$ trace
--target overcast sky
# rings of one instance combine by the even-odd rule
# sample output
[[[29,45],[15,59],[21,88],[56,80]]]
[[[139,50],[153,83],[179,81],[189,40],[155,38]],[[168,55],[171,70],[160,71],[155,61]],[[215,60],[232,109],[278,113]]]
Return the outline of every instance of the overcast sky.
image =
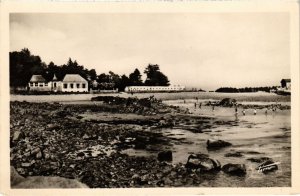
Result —
[[[172,84],[180,84],[188,86],[198,87],[208,90],[214,90],[219,87],[224,86],[238,87],[279,85],[281,78],[290,78],[289,13],[237,13],[163,14],[137,14],[10,14],[10,51],[19,51],[24,47],[28,48],[35,55],[39,55],[43,61],[48,64],[51,60],[58,65],[66,63],[69,57],[90,69],[95,68],[98,74],[105,72],[112,71],[118,74],[130,74],[136,67],[142,72],[149,63],[160,65],[161,71],[167,75]]]

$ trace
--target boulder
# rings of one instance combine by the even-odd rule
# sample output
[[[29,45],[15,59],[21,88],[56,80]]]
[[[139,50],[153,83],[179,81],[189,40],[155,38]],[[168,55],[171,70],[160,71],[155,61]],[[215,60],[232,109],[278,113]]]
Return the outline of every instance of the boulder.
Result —
[[[205,154],[193,154],[188,157],[188,160],[185,166],[186,168],[191,169],[200,169],[200,171],[206,172],[215,170],[219,170],[221,167],[220,161],[209,158],[209,156]]]
[[[232,144],[228,142],[221,140],[208,140],[207,143],[207,148],[210,149],[219,149],[224,147],[231,146]]]
[[[271,160],[268,160],[259,165],[256,169],[257,170],[258,170],[265,174],[273,171],[278,170],[278,166],[277,163],[276,163],[270,159]]]
[[[246,173],[246,168],[245,164],[234,164],[228,163],[230,164],[227,164],[222,167],[222,171],[228,174],[233,175],[240,176],[244,176]]]
[[[231,107],[235,105],[236,105],[237,101],[235,99],[229,98],[225,98],[221,100],[218,104],[220,106],[227,107]]]
[[[11,169],[11,187],[14,188],[19,188],[26,189],[33,188],[31,189],[44,188],[89,188],[88,186],[82,183],[75,179],[69,179],[61,177],[55,177],[37,176],[29,177],[25,178],[19,175],[17,171],[12,166]]]
[[[161,151],[163,152],[159,152],[158,155],[158,160],[161,161],[172,161],[172,151]]]

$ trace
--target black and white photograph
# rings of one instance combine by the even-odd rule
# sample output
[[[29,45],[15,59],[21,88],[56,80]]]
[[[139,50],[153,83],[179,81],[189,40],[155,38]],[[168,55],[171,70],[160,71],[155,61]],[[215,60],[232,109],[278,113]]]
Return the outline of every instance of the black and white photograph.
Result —
[[[282,11],[221,12],[89,12],[10,12],[8,21],[9,49],[6,53],[8,58],[9,123],[7,133],[10,175],[8,179],[11,189],[104,189],[151,188],[169,190],[173,188],[241,188],[292,187],[293,131],[299,131],[299,127],[292,125],[292,114],[297,115],[298,109],[294,111],[292,102],[294,85],[299,87],[299,78],[293,78],[292,19],[291,12]]]

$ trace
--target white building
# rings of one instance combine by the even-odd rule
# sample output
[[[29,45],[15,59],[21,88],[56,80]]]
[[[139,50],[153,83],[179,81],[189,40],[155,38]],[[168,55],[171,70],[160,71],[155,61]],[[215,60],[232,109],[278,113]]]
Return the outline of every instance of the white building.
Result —
[[[61,92],[62,90],[62,81],[59,81],[54,73],[54,76],[52,80],[51,82],[50,80],[51,86],[51,91],[56,92]]]
[[[78,74],[66,74],[63,80],[62,81],[62,92],[88,92],[88,81],[86,80]]]
[[[28,84],[29,90],[32,91],[51,91],[51,86],[42,75],[32,75],[32,76]]]
[[[185,86],[177,85],[173,85],[169,86],[128,86],[125,88],[125,92],[157,92],[178,92],[183,91],[185,90]]]
[[[46,81],[46,79],[41,75],[33,75],[30,80],[28,85],[30,91],[42,91],[63,92],[88,92],[88,81],[86,80],[78,74],[66,74],[63,80],[59,81],[55,74],[51,81]]]

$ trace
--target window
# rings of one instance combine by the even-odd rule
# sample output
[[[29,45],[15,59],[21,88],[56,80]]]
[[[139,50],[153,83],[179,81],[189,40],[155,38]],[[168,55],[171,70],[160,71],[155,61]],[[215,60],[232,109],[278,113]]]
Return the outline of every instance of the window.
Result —
[[[30,82],[30,86],[33,86],[33,84],[34,83]]]
[[[63,85],[65,89],[66,88],[68,87],[68,84],[65,84]]]
[[[45,83],[45,86],[48,86],[48,83]]]
[[[36,81],[35,86],[38,86],[38,83]]]
[[[82,88],[86,88],[86,84],[82,83]]]
[[[77,88],[80,88],[80,84],[78,83],[76,84]]]
[[[71,88],[75,87],[74,86],[71,82],[70,87]]]
[[[40,82],[39,87],[43,87],[44,85],[45,84],[41,83]]]
[[[54,86],[56,89],[57,85],[56,87],[56,82],[54,82]]]

